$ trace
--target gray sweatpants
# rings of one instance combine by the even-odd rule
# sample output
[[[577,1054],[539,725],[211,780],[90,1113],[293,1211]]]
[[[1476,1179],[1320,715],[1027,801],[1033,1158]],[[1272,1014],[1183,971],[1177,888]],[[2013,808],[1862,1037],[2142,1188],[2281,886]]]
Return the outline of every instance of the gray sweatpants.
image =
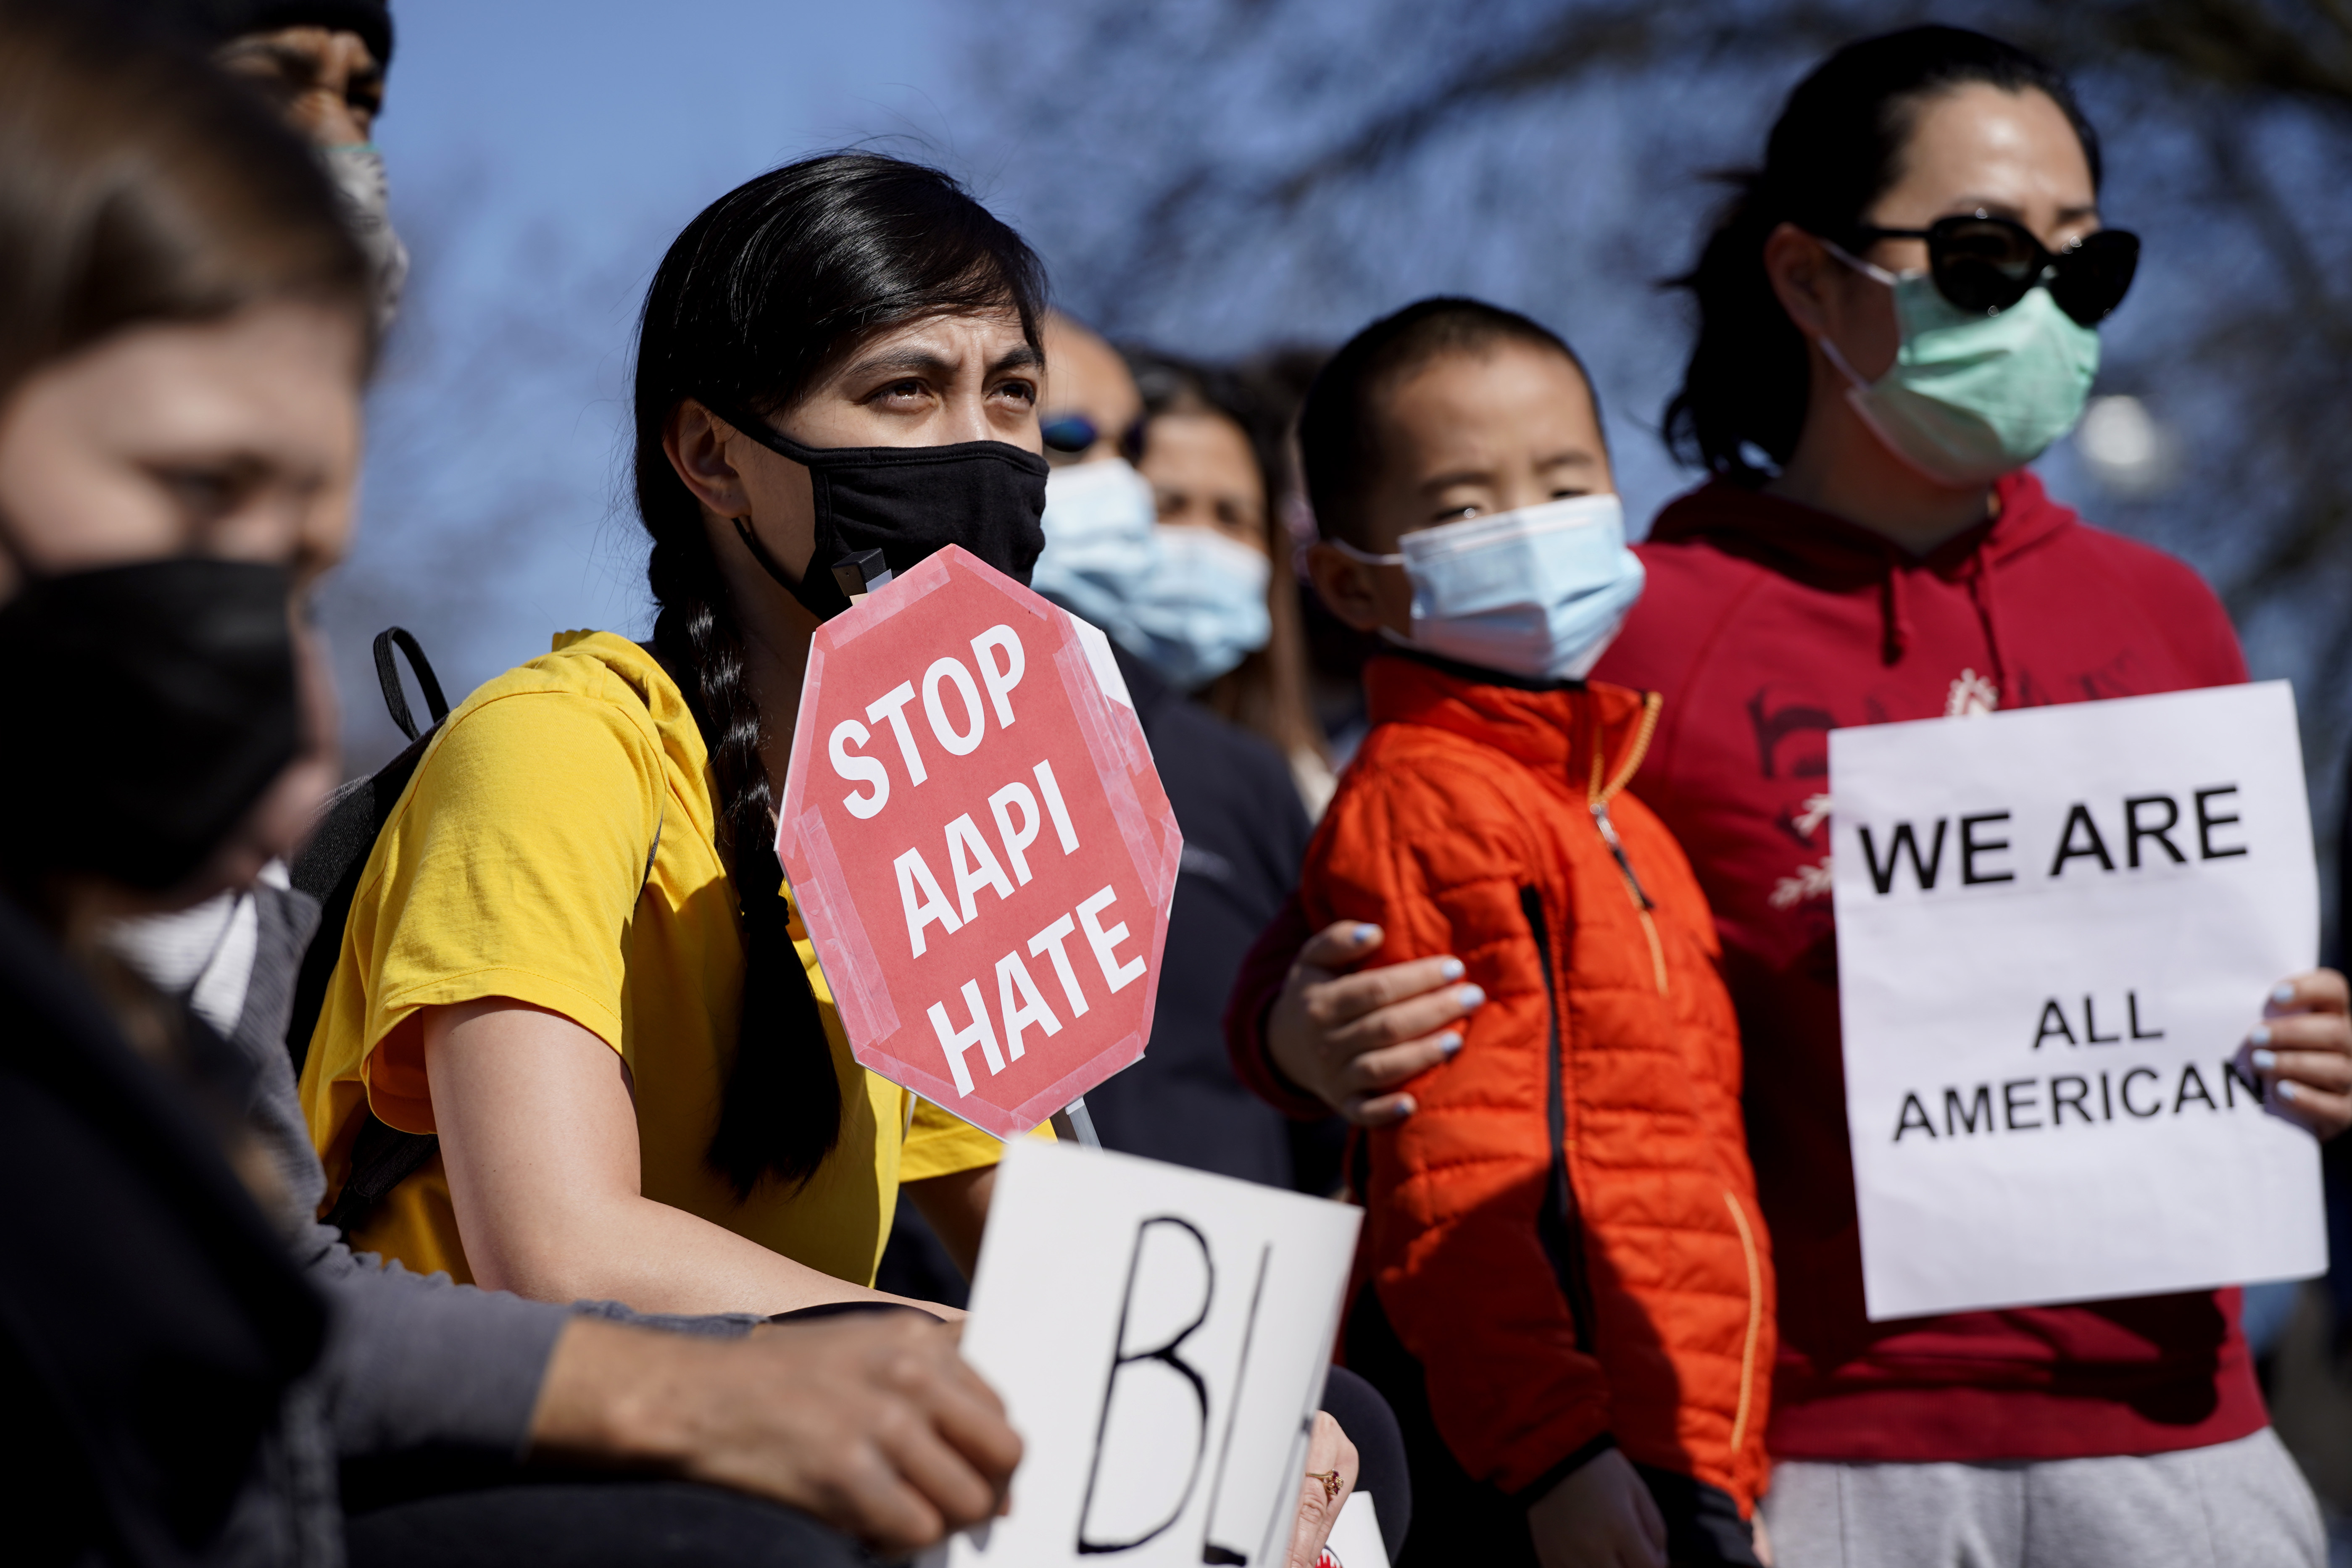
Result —
[[[1762,1508],[1778,1568],[2324,1568],[2324,1530],[2311,1490],[2274,1434],[2267,1428],[2238,1441],[2153,1456],[1993,1463],[1780,1463]]]

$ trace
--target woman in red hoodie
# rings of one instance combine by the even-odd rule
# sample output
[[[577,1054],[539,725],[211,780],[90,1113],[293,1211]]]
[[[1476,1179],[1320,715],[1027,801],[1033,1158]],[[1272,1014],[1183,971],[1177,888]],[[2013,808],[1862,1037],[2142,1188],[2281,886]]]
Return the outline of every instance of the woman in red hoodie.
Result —
[[[1750,1144],[1780,1279],[1780,1350],[1768,1441],[1779,1465],[1765,1514],[1784,1563],[1913,1564],[2319,1563],[2323,1547],[2313,1500],[2270,1430],[2230,1291],[1874,1323],[1865,1318],[1843,1084],[1828,855],[1827,734],[1834,727],[2179,690],[2247,678],[2224,609],[2189,566],[2090,526],[2051,499],[2024,465],[2075,422],[2097,364],[2095,326],[2128,287],[2137,242],[2101,228],[2097,142],[2062,77],[2011,46],[1954,28],[1919,28],[1849,46],[1800,86],[1685,284],[1700,304],[1700,335],[1666,423],[1676,449],[1715,476],[1660,515],[1643,550],[1650,588],[1594,677],[1664,694],[1664,721],[1633,787],[1686,849],[1717,916],[1745,1044]],[[1332,1104],[1373,1123],[1412,1113],[1408,1080],[1440,1059],[1460,1006],[1436,959],[1335,978],[1380,939],[1335,927],[1312,940],[1294,913],[1263,937],[1227,1017],[1238,1063],[1268,1097],[1304,1115]],[[2326,1137],[2352,1121],[2352,1029],[2343,976],[2321,969],[2282,982],[2249,1035],[2249,1057],[2284,1111]]]

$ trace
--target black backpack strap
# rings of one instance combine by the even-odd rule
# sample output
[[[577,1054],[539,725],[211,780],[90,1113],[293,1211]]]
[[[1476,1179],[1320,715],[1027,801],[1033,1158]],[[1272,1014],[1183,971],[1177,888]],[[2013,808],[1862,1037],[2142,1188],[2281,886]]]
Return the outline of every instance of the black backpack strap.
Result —
[[[372,645],[382,692],[394,722],[412,742],[423,733],[415,723],[405,695],[393,654],[394,645],[407,657],[435,727],[448,715],[449,707],[437,679],[417,640],[404,628],[394,626],[379,633]]]
[[[293,860],[289,871],[294,886],[320,902],[322,915],[298,972],[286,1040],[298,1082],[341,947],[351,908],[374,844],[399,798],[417,768],[435,732],[427,731],[373,776],[350,781],[332,795],[316,830]]]
[[[340,956],[350,911],[375,842],[449,709],[442,690],[415,638],[404,628],[392,627],[376,636],[373,652],[391,717],[412,743],[373,776],[347,784],[331,798],[320,827],[294,861],[291,878],[298,888],[320,900],[323,914],[298,977],[287,1042],[298,1081]],[[438,1151],[438,1136],[395,1130],[367,1111],[352,1145],[349,1174],[323,1221],[349,1237],[393,1190],[433,1158]],[[392,654],[395,646],[407,656],[433,723],[422,732],[416,727]],[[666,819],[666,801],[661,809],[641,878],[641,894],[655,862]]]
[[[405,1133],[383,1123],[371,1112],[366,1112],[353,1145],[350,1172],[323,1222],[349,1237],[385,1197],[438,1153],[438,1135]]]

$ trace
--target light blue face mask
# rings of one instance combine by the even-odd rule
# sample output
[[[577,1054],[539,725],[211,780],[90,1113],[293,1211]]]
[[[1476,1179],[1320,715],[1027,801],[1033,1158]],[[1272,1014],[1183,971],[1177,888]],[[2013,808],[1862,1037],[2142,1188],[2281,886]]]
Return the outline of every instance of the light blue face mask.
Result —
[[[1223,674],[1268,640],[1271,623],[1266,602],[1269,567],[1265,556],[1200,527],[1160,528],[1151,486],[1129,462],[1109,460],[1054,468],[1049,475],[1043,528],[1046,542],[1031,577],[1034,590],[1093,623],[1180,688],[1192,689]]]
[[[1045,543],[1033,570],[1032,588],[1136,652],[1146,644],[1131,610],[1152,572],[1158,555],[1156,507],[1150,485],[1127,461],[1110,460],[1053,468],[1049,475],[1042,524]]]
[[[2069,319],[2044,285],[2033,287],[2013,305],[1991,316],[1967,312],[1943,298],[1927,272],[1898,275],[1856,258],[1833,245],[1827,246],[1841,261],[1893,289],[1902,343],[1893,365],[1874,382],[1860,377],[1828,337],[1818,339],[1825,355],[1851,383],[1847,400],[1881,442],[1899,458],[1931,480],[1958,488],[1984,485],[2032,461],[2079,421],[2099,364],[2098,334]]]
[[[1413,590],[1411,638],[1382,631],[1390,640],[1461,662],[1530,680],[1584,679],[1614,637],[1645,584],[1644,568],[1624,543],[1622,507],[1614,494],[1575,497],[1408,533],[1395,555],[1374,555],[1335,539],[1335,548],[1360,561],[1403,566]]]
[[[1143,642],[1133,648],[1173,685],[1189,691],[1218,678],[1268,642],[1272,629],[1267,595],[1272,567],[1266,555],[1204,526],[1185,525],[1156,528],[1157,558],[1130,609]]]

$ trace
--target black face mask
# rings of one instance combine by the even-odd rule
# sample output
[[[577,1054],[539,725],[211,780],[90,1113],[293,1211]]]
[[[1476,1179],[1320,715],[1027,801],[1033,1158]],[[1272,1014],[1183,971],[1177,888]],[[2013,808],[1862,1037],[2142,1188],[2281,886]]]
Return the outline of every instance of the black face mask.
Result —
[[[0,815],[13,825],[0,855],[22,879],[63,871],[93,872],[134,887],[161,891],[184,881],[216,850],[295,757],[302,729],[287,571],[279,566],[194,558],[179,558],[29,580],[0,610],[0,664],[16,672],[15,743],[0,776]]]
[[[741,518],[736,529],[767,572],[822,621],[849,608],[850,599],[953,543],[1026,585],[1044,544],[1042,523],[1048,466],[1043,457],[1005,443],[987,441],[916,447],[809,448],[774,432],[765,421],[705,400],[713,412],[761,444],[810,470],[815,524],[815,546],[805,578],[795,582],[777,563]]]

